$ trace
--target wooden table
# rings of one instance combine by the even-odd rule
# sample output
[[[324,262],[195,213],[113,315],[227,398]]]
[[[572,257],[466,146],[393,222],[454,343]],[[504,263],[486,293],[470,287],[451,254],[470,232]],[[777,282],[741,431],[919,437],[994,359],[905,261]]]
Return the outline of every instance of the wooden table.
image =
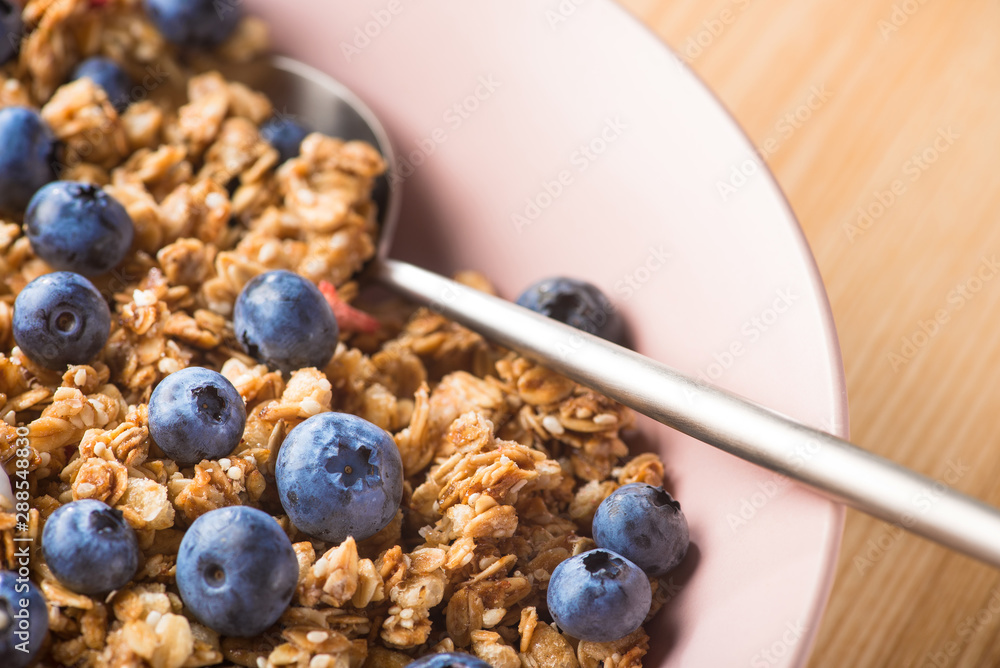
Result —
[[[992,0],[868,0],[620,0],[682,54],[735,115],[758,147],[774,139],[767,161],[790,200],[813,249],[829,293],[843,351],[854,442],[1000,506],[1000,180],[1000,4]],[[1000,666],[1000,572],[851,511],[848,517],[833,591],[810,666]]]

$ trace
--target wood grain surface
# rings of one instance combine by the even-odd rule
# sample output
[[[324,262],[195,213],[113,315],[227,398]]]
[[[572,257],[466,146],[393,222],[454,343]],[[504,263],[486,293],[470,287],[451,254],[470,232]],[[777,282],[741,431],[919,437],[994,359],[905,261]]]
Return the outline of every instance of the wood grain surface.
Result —
[[[992,0],[622,0],[623,4],[679,52],[723,100],[765,156],[805,230],[827,286],[843,352],[850,403],[853,442],[1000,506],[1000,123],[1000,4]],[[1000,666],[1000,572],[852,511],[848,515],[832,596],[819,632],[810,666]]]

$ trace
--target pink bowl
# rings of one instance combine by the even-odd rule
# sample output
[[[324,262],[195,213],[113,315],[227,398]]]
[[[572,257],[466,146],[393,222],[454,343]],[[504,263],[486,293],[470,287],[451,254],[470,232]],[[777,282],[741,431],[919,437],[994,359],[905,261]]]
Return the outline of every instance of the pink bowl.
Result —
[[[277,50],[328,72],[355,90],[383,120],[402,159],[403,211],[395,246],[397,256],[443,272],[475,267],[494,280],[503,294],[513,296],[535,279],[556,274],[584,277],[603,287],[629,319],[638,350],[811,424],[847,436],[846,396],[836,336],[823,287],[805,240],[783,196],[735,122],[699,80],[637,22],[608,0],[506,0],[502,3],[389,0],[318,3],[309,0],[249,1],[250,9],[271,23]],[[683,567],[671,576],[671,600],[649,627],[653,642],[646,666],[791,666],[804,664],[828,594],[843,521],[842,509],[774,475],[645,419],[642,439],[665,456],[672,488],[689,518],[693,547]],[[10,495],[5,476],[0,475],[0,494]]]
[[[809,423],[847,436],[846,396],[836,336],[823,287],[806,242],[786,202],[738,126],[700,81],[634,19],[608,0],[507,0],[503,3],[385,0],[332,3],[250,0],[250,8],[271,23],[277,50],[324,70],[355,90],[383,120],[402,159],[403,209],[394,255],[443,272],[472,267],[486,273],[509,298],[535,279],[556,274],[585,277],[605,289],[629,319],[638,350]],[[671,487],[685,508],[696,549],[673,580],[674,597],[649,628],[654,641],[646,666],[790,666],[804,663],[829,590],[843,521],[842,509],[774,475],[645,419],[642,432],[667,461]]]

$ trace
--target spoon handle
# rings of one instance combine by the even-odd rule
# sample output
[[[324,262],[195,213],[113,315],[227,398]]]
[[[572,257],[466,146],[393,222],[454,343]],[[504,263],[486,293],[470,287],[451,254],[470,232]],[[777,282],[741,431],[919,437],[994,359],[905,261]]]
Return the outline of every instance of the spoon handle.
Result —
[[[984,503],[825,432],[810,427],[725,390],[702,383],[656,361],[503,300],[472,289],[418,267],[394,260],[375,261],[370,269],[372,278],[393,291],[423,304],[494,341],[662,423],[734,455],[798,481],[830,498],[1000,568],[1000,511]]]

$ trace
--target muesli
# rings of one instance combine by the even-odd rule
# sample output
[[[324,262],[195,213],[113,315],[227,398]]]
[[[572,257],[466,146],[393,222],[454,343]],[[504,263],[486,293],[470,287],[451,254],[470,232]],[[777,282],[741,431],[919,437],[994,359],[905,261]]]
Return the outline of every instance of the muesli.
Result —
[[[664,484],[664,465],[655,454],[631,454],[621,435],[634,424],[628,409],[487,341],[430,310],[395,301],[354,309],[355,274],[374,253],[377,224],[370,189],[385,166],[377,151],[365,144],[310,133],[297,156],[282,163],[278,150],[260,137],[261,125],[283,110],[266,97],[212,70],[213,61],[246,61],[267,51],[267,27],[254,17],[240,18],[230,37],[212,50],[182,59],[135,0],[30,0],[23,9],[19,51],[0,71],[0,105],[36,108],[59,141],[58,179],[94,183],[123,205],[134,223],[135,238],[125,262],[93,281],[112,307],[110,338],[95,360],[56,371],[40,366],[15,346],[12,333],[13,301],[29,282],[53,269],[34,253],[17,214],[0,219],[0,460],[13,481],[22,470],[30,481],[29,523],[20,527],[13,507],[0,509],[0,569],[17,571],[25,544],[30,546],[30,573],[46,598],[50,632],[40,658],[41,665],[193,667],[209,665],[396,668],[426,653],[468,651],[496,668],[555,666],[621,668],[641,666],[649,639],[642,628],[612,643],[578,641],[555,628],[545,607],[546,584],[559,563],[594,547],[589,525],[600,502],[625,483]],[[329,544],[298,532],[281,509],[273,480],[276,455],[287,433],[308,418],[327,411],[351,412],[390,432],[399,450],[405,477],[401,509],[387,527],[369,539]],[[178,547],[190,523],[213,509],[249,505],[271,514],[292,542],[300,571],[292,602],[277,624],[257,638],[222,637],[187,614],[174,582]],[[232,333],[233,302],[252,277],[284,268],[322,285],[337,314],[341,338],[326,368],[301,368],[285,376],[247,355]],[[149,438],[149,401],[152,390],[167,375],[194,365],[221,371],[247,403],[244,436],[230,456],[180,467]],[[80,499],[94,499],[120,510],[139,538],[140,570],[128,585],[104,597],[75,594],[54,578],[38,548],[43,525],[57,508]],[[89,78],[67,81],[78,62],[99,54],[123,65],[133,83],[123,106]],[[457,279],[480,290],[492,290],[484,276],[464,272]],[[653,616],[670,593],[653,577]]]

